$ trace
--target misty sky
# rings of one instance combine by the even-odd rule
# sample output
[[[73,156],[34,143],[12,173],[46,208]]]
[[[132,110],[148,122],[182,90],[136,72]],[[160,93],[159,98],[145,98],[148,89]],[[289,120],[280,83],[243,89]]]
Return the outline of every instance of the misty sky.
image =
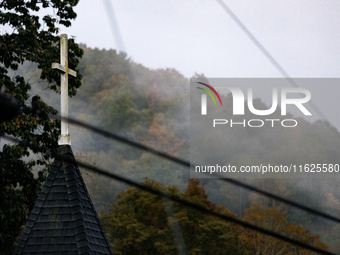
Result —
[[[81,0],[75,10],[78,16],[70,28],[60,27],[60,33],[65,33],[75,38],[77,43],[83,43],[92,48],[125,50],[132,60],[152,69],[163,68],[174,68],[188,78],[192,77],[195,72],[204,74],[208,78],[258,77],[283,77],[280,73],[229,16],[216,0],[174,0],[168,1],[146,0],[141,1],[133,0]],[[319,0],[294,0],[276,1],[272,0],[242,1],[223,0],[227,5],[287,72],[292,77],[328,77],[339,78],[340,42],[340,1],[334,0],[323,1]],[[113,17],[109,18],[105,1],[109,1],[113,7],[123,43],[118,46],[111,28]],[[326,108],[319,104],[321,110],[334,117],[328,120],[340,130],[340,122],[336,123],[338,113],[331,110],[337,109],[338,96],[333,93],[331,104]],[[47,13],[42,9],[39,13],[41,17]]]
[[[281,77],[281,75],[263,55],[221,7],[215,0],[177,0],[167,1],[145,0],[141,1],[133,0],[111,0],[127,54],[134,61],[152,69],[161,68],[174,68],[188,78],[196,72],[203,73],[208,77]],[[340,1],[332,0],[325,1],[317,0],[297,0],[276,1],[272,0],[244,1],[234,1],[226,0],[224,1],[274,57],[288,73],[291,77],[339,77],[340,41],[340,24],[339,19]],[[66,33],[76,37],[77,42],[101,49],[117,48],[105,9],[104,0],[81,0],[76,9],[78,16],[71,28],[61,28],[61,33]]]

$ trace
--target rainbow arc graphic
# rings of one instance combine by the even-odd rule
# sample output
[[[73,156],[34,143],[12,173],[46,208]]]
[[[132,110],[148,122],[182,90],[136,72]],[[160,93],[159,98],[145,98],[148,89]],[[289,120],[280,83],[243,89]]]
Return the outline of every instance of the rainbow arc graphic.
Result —
[[[211,86],[207,84],[200,82],[196,82],[198,83],[205,86],[214,92],[215,94],[218,98],[220,102],[220,103],[222,107],[222,102],[220,97],[216,90]],[[210,96],[213,100],[215,104],[216,105],[217,105],[216,101],[212,94],[210,93],[211,92],[203,88],[197,87],[197,88],[202,90],[206,92],[206,93],[210,95]]]
[[[201,109],[201,113],[202,115],[206,115],[207,113],[207,103],[206,94],[202,94],[202,100],[201,104],[202,108]],[[207,84],[201,82],[197,82],[197,83],[207,87],[208,88],[216,95],[219,100],[219,101],[222,107],[222,102],[220,97],[216,90],[211,86]],[[213,100],[215,104],[216,106],[217,104],[217,103],[212,93],[208,90],[200,87],[195,87],[198,89],[202,90],[208,94]]]

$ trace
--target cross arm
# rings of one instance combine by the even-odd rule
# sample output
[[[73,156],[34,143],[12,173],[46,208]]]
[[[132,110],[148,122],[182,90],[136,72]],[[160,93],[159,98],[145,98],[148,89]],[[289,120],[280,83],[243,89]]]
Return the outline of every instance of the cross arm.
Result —
[[[64,72],[65,74],[66,72],[75,77],[76,77],[76,72],[74,70],[67,68],[64,66],[58,63],[52,63],[52,69],[58,69]]]

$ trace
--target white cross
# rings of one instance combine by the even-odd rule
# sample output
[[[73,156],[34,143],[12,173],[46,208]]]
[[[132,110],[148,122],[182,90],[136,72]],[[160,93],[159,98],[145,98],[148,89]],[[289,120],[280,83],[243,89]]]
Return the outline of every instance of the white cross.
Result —
[[[68,68],[68,42],[66,34],[60,34],[60,63],[52,63],[52,69],[58,69],[62,71],[61,76],[61,118],[61,135],[58,141],[58,145],[71,145],[71,139],[68,130],[68,119],[67,121],[68,115],[68,74],[72,75],[72,76],[76,77],[76,72]]]

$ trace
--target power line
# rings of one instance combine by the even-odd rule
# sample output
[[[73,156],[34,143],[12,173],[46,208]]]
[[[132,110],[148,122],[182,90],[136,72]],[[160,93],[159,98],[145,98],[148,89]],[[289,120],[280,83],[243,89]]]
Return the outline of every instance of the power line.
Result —
[[[117,50],[120,52],[125,52],[126,54],[126,51],[123,40],[121,34],[116,16],[112,5],[111,0],[103,0],[104,2],[105,8],[111,29],[112,34],[114,39],[116,43]]]
[[[112,133],[93,126],[84,122],[70,118],[68,118],[69,123],[82,127],[104,136],[136,148],[166,159],[186,167],[191,167],[190,162],[184,160],[154,149],[126,138]],[[331,215],[327,214],[293,201],[284,198],[262,190],[247,184],[239,181],[235,179],[228,178],[224,178],[216,174],[215,176],[220,177],[218,180],[229,183],[257,193],[272,199],[274,199],[307,212],[335,222],[340,223],[340,219]]]
[[[88,124],[81,121],[70,118],[68,118],[69,123],[82,127],[104,136],[136,148],[166,159],[186,167],[191,167],[190,162],[184,160],[159,151],[152,148],[136,142],[115,134],[109,132],[98,128]],[[257,193],[267,197],[297,208],[307,212],[318,216],[335,222],[340,224],[340,219],[336,217],[314,209],[304,205],[284,198],[262,190],[247,184],[239,181],[235,179],[227,178],[215,174],[218,180],[229,183]],[[4,137],[7,139],[12,140],[12,137]]]
[[[208,209],[200,205],[178,197],[172,196],[168,194],[152,188],[141,184],[125,177],[115,174],[106,171],[90,165],[86,164],[82,162],[71,162],[73,163],[77,163],[78,165],[94,172],[116,180],[143,190],[155,195],[157,195],[170,200],[181,204],[187,207],[190,207],[197,210],[202,212],[219,218],[226,221],[232,222],[246,228],[263,233],[264,234],[282,240],[286,242],[314,252],[318,252],[320,254],[332,255],[336,255],[336,254],[311,246],[299,241],[282,235],[277,233],[240,220],[227,215],[221,214]],[[68,162],[72,161],[67,157],[59,155],[55,159],[62,160]]]
[[[168,199],[172,201],[177,202],[200,211],[204,213],[212,215],[224,220],[232,222],[246,228],[248,228],[284,241],[302,248],[307,249],[320,254],[333,255],[337,255],[306,244],[297,240],[287,237],[277,233],[240,220],[229,216],[217,213],[199,205],[191,202],[162,192],[151,188],[119,175],[111,173],[101,169],[82,162],[75,162],[80,166],[97,173],[119,181],[136,187],[151,193]],[[125,138],[100,129],[80,121],[68,118],[69,123],[72,123],[81,126],[110,138],[143,150],[185,166],[190,167],[190,163],[181,159],[169,155]],[[233,181],[234,184],[248,189],[250,187],[255,192],[259,191],[258,189],[237,181]],[[57,154],[56,159],[68,162],[71,160],[68,158]],[[7,136],[3,137],[12,141],[17,141],[14,138]],[[269,193],[260,191],[265,195],[275,196]],[[295,206],[299,208],[301,205],[296,204]],[[315,211],[317,213],[321,212]],[[288,202],[292,202],[287,200]]]
[[[217,2],[232,19],[244,32],[250,39],[255,45],[264,55],[272,64],[282,75],[283,77],[287,79],[291,86],[295,87],[299,87],[295,82],[284,69],[278,62],[268,51],[260,42],[243,23],[229,7],[225,4],[223,0],[216,0]],[[319,116],[321,118],[324,120],[328,121],[325,115],[318,108],[312,101],[309,101],[310,105],[313,109]]]
[[[107,177],[141,189],[150,193],[156,195],[166,198],[174,202],[177,202],[185,206],[190,207],[197,210],[202,212],[219,218],[226,221],[232,222],[246,228],[251,229],[272,237],[282,240],[286,242],[314,252],[318,252],[319,254],[332,255],[336,255],[336,254],[311,246],[299,241],[282,235],[267,229],[262,228],[252,224],[240,220],[227,215],[220,214],[204,207],[198,204],[165,193],[147,186],[141,184],[125,177],[115,174],[87,164],[79,161],[75,162],[65,156],[57,155],[55,158],[59,160],[71,163],[76,163],[77,165]],[[3,137],[12,141],[16,141],[14,138],[7,136]]]

